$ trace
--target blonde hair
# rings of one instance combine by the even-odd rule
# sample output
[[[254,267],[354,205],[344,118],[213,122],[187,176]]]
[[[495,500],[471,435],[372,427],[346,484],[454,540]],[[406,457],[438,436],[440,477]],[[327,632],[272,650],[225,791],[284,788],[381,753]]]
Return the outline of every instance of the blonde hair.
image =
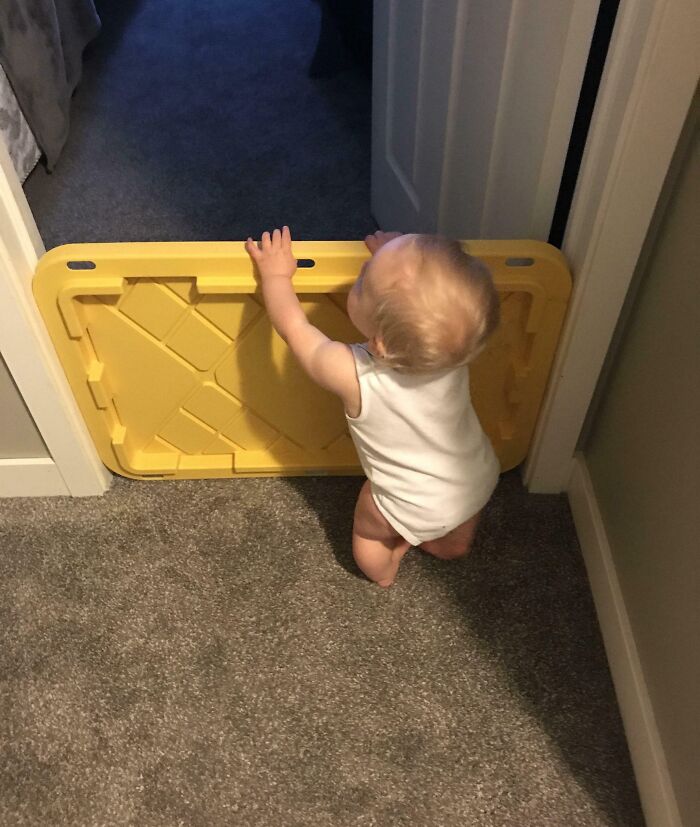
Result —
[[[499,323],[499,299],[488,267],[480,260],[464,251],[459,242],[439,236],[414,235],[407,253],[414,255],[414,265],[393,282],[392,286],[380,295],[373,314],[377,335],[381,338],[385,350],[384,363],[397,370],[409,373],[427,373],[468,363],[480,352]]]

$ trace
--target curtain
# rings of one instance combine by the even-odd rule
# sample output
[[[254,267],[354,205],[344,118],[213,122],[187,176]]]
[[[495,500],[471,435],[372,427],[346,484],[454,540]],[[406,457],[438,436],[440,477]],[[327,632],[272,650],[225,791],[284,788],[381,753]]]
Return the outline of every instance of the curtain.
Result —
[[[70,99],[80,79],[82,68],[82,53],[85,47],[99,32],[100,20],[92,0],[1,0],[0,5],[0,62],[10,82],[18,102],[39,146],[45,155],[48,170],[53,169],[68,136]]]

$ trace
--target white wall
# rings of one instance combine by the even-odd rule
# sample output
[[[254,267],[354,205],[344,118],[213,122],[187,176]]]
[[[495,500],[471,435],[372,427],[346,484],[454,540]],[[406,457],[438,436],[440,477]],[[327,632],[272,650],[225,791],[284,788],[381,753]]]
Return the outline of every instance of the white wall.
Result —
[[[39,432],[14,382],[4,361],[0,355],[0,459],[29,457],[27,458],[48,457],[48,452]]]

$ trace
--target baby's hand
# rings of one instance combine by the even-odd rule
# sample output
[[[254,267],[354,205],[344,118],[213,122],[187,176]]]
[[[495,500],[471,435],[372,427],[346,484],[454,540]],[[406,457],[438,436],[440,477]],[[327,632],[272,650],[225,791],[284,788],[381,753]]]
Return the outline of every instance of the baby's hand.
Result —
[[[245,243],[245,248],[257,267],[261,277],[264,280],[277,277],[283,277],[291,279],[297,267],[297,262],[291,251],[291,236],[289,227],[285,225],[282,231],[275,229],[271,236],[269,232],[263,232],[260,244],[256,244],[250,236]]]
[[[373,234],[366,236],[364,240],[367,247],[372,254],[373,254],[381,247],[388,242],[402,235],[402,233],[394,231],[386,232],[379,230]]]

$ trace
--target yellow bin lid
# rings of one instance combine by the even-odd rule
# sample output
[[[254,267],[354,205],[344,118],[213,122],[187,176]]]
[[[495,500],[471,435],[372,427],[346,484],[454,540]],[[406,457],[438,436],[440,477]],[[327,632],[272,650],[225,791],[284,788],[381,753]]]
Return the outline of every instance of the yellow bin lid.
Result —
[[[104,463],[116,473],[133,478],[182,478],[361,473],[339,400],[310,381],[268,321],[250,261],[242,242],[71,244],[50,250],[39,262],[33,285],[36,300],[94,442]],[[505,471],[525,459],[536,422],[571,289],[571,278],[561,253],[550,245],[531,241],[471,241],[463,245],[490,265],[501,297],[502,319],[499,329],[471,367],[471,388],[475,408]],[[310,320],[330,337],[347,342],[362,340],[345,313],[346,295],[368,254],[362,241],[294,242],[294,252],[302,264],[294,278],[294,287]]]

